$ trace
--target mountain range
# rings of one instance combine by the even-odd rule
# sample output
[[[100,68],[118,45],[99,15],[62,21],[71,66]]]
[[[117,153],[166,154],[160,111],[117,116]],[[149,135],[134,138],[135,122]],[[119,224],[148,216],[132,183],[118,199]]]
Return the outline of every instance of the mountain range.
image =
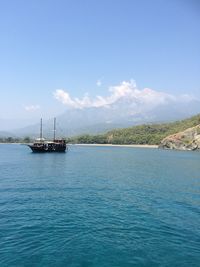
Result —
[[[173,121],[182,119],[196,114],[200,112],[200,101],[196,99],[193,99],[189,101],[165,101],[165,103],[154,105],[146,106],[141,103],[134,103],[134,108],[132,99],[126,99],[122,98],[110,105],[98,107],[74,108],[66,108],[65,112],[57,117],[57,136],[62,137],[68,137],[83,134],[94,134],[103,133],[111,129],[122,128],[146,123],[147,124]],[[40,118],[38,118],[38,124],[29,125],[25,127],[11,130],[12,131],[1,131],[0,136],[15,136],[19,137],[30,136],[31,138],[35,138],[39,136],[40,123]],[[45,137],[50,138],[53,134],[53,117],[48,120],[43,121],[43,132]]]

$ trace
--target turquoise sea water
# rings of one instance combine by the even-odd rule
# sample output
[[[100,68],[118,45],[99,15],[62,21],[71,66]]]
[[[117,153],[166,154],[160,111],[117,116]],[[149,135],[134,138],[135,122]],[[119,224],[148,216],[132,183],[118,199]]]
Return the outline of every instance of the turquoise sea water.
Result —
[[[117,267],[142,266],[151,267],[159,266],[200,267],[200,153],[193,152],[168,151],[153,149],[113,147],[87,147],[71,146],[68,153],[38,154],[31,153],[28,147],[21,145],[0,145],[0,267],[63,267],[67,266],[80,267],[93,266],[97,267],[112,266]]]

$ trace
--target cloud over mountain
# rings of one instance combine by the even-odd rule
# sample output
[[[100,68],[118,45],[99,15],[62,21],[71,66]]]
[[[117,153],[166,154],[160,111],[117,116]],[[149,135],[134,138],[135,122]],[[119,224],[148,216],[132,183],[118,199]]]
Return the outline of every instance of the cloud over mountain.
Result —
[[[141,90],[137,88],[135,81],[123,81],[122,83],[116,86],[113,86],[108,89],[109,95],[104,97],[99,95],[94,98],[90,98],[87,94],[82,98],[74,98],[70,96],[70,94],[62,89],[57,89],[54,93],[54,97],[69,108],[74,109],[97,108],[105,107],[110,108],[115,106],[115,109],[118,105],[119,109],[122,105],[130,109],[130,112],[132,112],[140,110],[140,112],[153,109],[158,106],[173,103],[173,104],[191,101],[195,99],[189,95],[181,95],[177,96],[163,92],[160,92],[149,88],[145,88]]]
[[[190,95],[176,95],[158,91],[148,88],[138,89],[134,81],[124,81],[118,85],[110,87],[107,96],[97,96],[93,98],[86,95],[82,98],[73,98],[68,92],[61,89],[55,91],[54,96],[57,100],[66,106],[66,111],[57,116],[57,124],[61,126],[64,136],[70,136],[85,133],[101,133],[114,128],[119,128],[132,126],[138,124],[172,121],[189,117],[200,112],[200,100]],[[34,133],[36,137],[39,126],[30,126],[20,132],[14,131],[18,134],[30,135]],[[44,123],[44,134],[47,135],[52,132],[52,119]],[[34,110],[34,105],[32,106],[28,106],[28,110]]]

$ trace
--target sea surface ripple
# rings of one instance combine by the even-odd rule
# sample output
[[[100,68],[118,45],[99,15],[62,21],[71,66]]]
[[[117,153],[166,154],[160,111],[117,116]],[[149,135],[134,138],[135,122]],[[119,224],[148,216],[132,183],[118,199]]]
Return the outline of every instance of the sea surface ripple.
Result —
[[[0,267],[88,267],[92,266],[99,267],[113,266],[118,267],[144,267],[154,267],[158,266],[167,267],[200,267],[200,152],[185,152],[154,149],[119,147],[90,147],[70,146],[68,153],[49,153],[43,154],[31,153],[28,147],[21,145],[2,145],[0,147]]]

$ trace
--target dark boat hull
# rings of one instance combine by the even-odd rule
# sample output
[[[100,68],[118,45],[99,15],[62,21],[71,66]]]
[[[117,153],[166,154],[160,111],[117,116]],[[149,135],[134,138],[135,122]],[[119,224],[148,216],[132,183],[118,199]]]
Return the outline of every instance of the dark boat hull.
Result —
[[[66,144],[54,144],[48,145],[44,144],[38,145],[32,144],[34,145],[27,145],[31,148],[32,152],[41,153],[58,152],[67,152],[65,151],[69,148],[67,148]]]

